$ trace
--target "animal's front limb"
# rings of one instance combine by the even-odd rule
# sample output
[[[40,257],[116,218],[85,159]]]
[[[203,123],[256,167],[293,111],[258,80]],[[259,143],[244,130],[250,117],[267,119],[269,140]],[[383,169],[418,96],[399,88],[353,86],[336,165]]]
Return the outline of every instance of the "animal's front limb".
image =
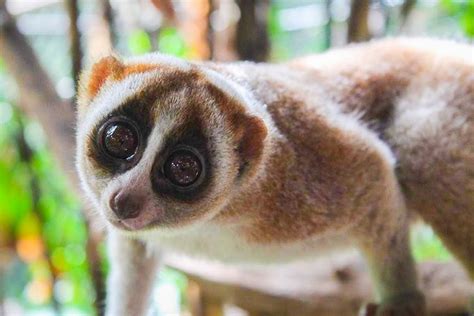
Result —
[[[107,297],[106,316],[123,316],[132,315],[136,316],[145,315],[149,306],[149,300],[156,273],[158,263],[157,254],[152,254],[147,252],[144,244],[137,240],[113,232],[109,232],[108,241],[108,250],[111,269],[107,286]]]
[[[381,206],[372,214],[373,218],[365,220],[362,226],[365,232],[359,236],[359,246],[363,253],[370,270],[380,304],[375,315],[380,316],[390,315],[395,316],[422,316],[426,314],[424,297],[418,289],[415,266],[409,246],[409,225],[408,216],[400,193],[398,189],[393,192],[388,192],[388,198],[381,197]]]

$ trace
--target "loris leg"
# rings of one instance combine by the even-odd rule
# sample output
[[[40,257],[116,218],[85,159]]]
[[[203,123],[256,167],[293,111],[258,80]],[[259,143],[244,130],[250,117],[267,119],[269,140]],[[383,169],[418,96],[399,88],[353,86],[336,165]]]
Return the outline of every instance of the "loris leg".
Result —
[[[158,262],[156,254],[147,253],[144,244],[139,241],[118,234],[110,231],[108,238],[108,252],[110,264],[110,272],[107,287],[107,293],[106,316],[125,316],[132,315],[136,316],[145,315],[149,306],[149,301],[152,288],[156,273]]]
[[[412,257],[409,245],[409,226],[407,213],[404,208],[403,200],[399,192],[389,192],[387,198],[381,197],[381,207],[367,217],[359,228],[359,245],[367,261],[373,280],[380,304],[377,308],[376,316],[421,316],[426,315],[424,298],[418,288],[414,261]]]

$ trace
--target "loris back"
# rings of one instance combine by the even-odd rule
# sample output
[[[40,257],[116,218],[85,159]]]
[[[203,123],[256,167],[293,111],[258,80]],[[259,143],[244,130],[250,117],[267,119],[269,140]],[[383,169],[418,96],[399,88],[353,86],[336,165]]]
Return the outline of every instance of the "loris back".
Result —
[[[284,159],[294,155],[296,169],[300,169],[299,182],[287,186],[300,190],[317,190],[320,195],[318,199],[334,206],[334,214],[341,213],[340,201],[344,199],[340,184],[346,181],[360,181],[356,175],[328,171],[340,168],[341,159],[346,159],[350,166],[358,161],[339,148],[340,140],[332,140],[342,135],[329,135],[329,125],[340,126],[349,129],[351,125],[362,125],[387,146],[394,161],[394,170],[409,210],[414,211],[433,227],[448,247],[469,267],[472,276],[474,268],[474,47],[446,41],[419,38],[386,40],[365,45],[357,45],[317,56],[307,57],[277,66],[245,64],[219,68],[241,78],[241,83],[248,86],[266,106],[278,129],[293,146]],[[310,233],[311,228],[299,229],[315,222],[307,218],[301,218],[301,223],[297,223],[298,215],[289,214],[296,229],[287,228],[275,235],[290,239]],[[312,225],[315,231],[321,232],[320,225]],[[289,197],[282,197],[282,201],[294,201]],[[278,191],[277,195],[282,196],[286,191]],[[374,166],[364,165],[368,169]]]

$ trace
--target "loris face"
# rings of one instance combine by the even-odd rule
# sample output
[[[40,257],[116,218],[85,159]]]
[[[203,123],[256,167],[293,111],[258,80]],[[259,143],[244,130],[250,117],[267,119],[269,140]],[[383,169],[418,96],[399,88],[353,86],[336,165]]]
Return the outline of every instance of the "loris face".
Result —
[[[88,197],[108,223],[119,229],[130,231],[157,229],[175,229],[212,219],[241,188],[255,177],[264,152],[267,127],[258,111],[254,100],[242,89],[215,72],[205,68],[157,54],[123,62],[113,57],[107,57],[95,64],[90,72],[82,75],[79,99],[77,150],[77,165],[84,189]]]

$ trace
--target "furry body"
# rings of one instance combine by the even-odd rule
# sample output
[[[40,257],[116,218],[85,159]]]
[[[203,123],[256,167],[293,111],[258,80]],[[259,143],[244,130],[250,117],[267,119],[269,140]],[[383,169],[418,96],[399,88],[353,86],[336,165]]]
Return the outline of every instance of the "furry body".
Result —
[[[154,271],[156,255],[146,256],[146,246],[158,254],[161,248],[222,260],[251,262],[284,261],[318,254],[322,251],[343,245],[356,245],[367,258],[381,302],[380,315],[423,315],[423,299],[416,286],[416,277],[408,243],[409,212],[414,211],[433,227],[474,279],[474,50],[469,46],[442,41],[418,39],[394,39],[353,46],[279,65],[244,63],[189,63],[158,55],[150,55],[122,62],[112,58],[101,60],[82,80],[83,87],[79,100],[78,167],[85,191],[108,224],[110,234],[112,270],[108,311],[111,315],[144,313],[146,299],[135,300],[127,296],[127,285],[141,284],[142,297],[147,297],[150,277],[141,275],[135,266]],[[100,153],[92,144],[98,123],[126,102],[124,114],[145,106],[149,114],[132,114],[139,117],[152,117],[141,159],[134,166],[122,171],[111,163],[105,167]],[[156,167],[172,142],[202,145],[211,176],[207,175],[202,188],[187,195],[150,185],[155,179]],[[122,221],[115,218],[109,207],[110,197],[118,189],[140,196],[140,216]]]

